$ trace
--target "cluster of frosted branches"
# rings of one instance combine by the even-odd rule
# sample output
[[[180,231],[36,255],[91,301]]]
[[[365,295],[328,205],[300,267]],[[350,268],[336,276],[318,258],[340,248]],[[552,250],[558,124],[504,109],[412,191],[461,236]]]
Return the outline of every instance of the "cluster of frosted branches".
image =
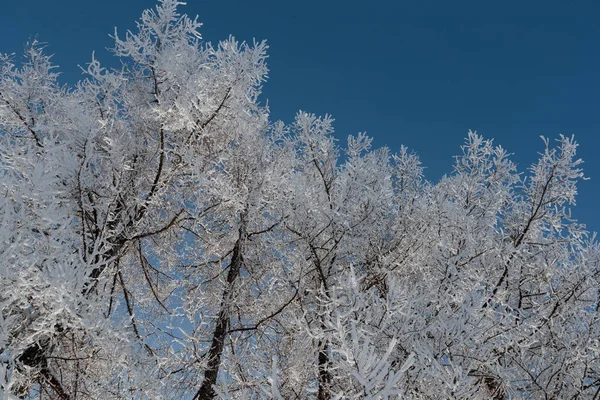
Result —
[[[155,10],[143,12],[137,31],[115,36],[115,55],[121,59],[121,70],[106,69],[94,58],[85,72],[86,78],[73,87],[60,87],[50,58],[33,42],[20,65],[7,55],[0,58],[0,399],[306,399],[412,399],[596,398],[600,397],[600,248],[569,214],[582,174],[573,138],[560,137],[555,146],[548,140],[537,164],[520,174],[504,149],[470,131],[452,172],[437,183],[426,182],[419,159],[402,146],[398,153],[371,148],[371,139],[364,135],[351,136],[343,147],[333,137],[332,119],[299,112],[293,124],[273,123],[257,99],[267,75],[265,43],[245,44],[231,38],[216,45],[201,42],[198,22],[178,13],[179,1],[161,0]]]

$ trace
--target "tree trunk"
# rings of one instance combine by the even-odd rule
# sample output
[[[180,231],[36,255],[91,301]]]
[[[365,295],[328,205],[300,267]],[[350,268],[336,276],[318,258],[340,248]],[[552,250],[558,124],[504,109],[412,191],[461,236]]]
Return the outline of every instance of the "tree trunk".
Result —
[[[227,334],[227,330],[229,323],[229,308],[235,281],[239,275],[243,260],[241,252],[241,245],[245,234],[242,222],[238,239],[234,246],[232,257],[227,278],[227,284],[222,296],[220,310],[214,331],[211,346],[207,355],[208,360],[208,364],[204,374],[204,378],[200,388],[192,400],[210,400],[215,398],[216,394],[213,388],[217,381],[225,341]]]
[[[319,353],[318,356],[318,370],[319,374],[318,379],[318,393],[317,400],[327,400],[331,398],[330,391],[331,379],[331,375],[329,371],[330,363],[328,351],[328,345],[326,341],[320,340],[318,344]]]

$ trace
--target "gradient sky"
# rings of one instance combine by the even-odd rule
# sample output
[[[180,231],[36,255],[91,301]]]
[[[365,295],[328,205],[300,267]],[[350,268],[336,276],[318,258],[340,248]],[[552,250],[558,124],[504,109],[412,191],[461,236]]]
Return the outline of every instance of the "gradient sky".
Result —
[[[347,135],[363,131],[374,137],[376,147],[385,145],[396,151],[403,143],[418,153],[425,166],[428,179],[435,181],[452,170],[453,156],[459,153],[468,129],[476,130],[515,154],[512,158],[524,171],[544,147],[539,135],[555,138],[561,133],[575,136],[578,141],[586,175],[592,179],[580,184],[578,202],[572,213],[594,231],[600,231],[600,216],[597,205],[600,194],[600,98],[600,2],[594,1],[396,1],[369,1],[307,0],[296,2],[268,0],[244,1],[208,1],[190,0],[182,10],[191,15],[199,15],[204,40],[215,42],[231,34],[240,40],[266,39],[269,44],[270,77],[264,89],[263,102],[268,100],[273,118],[290,122],[298,109],[321,114],[330,113],[336,120],[337,137],[344,142]],[[98,59],[108,66],[115,60],[106,49],[112,46],[111,34],[116,26],[121,33],[133,28],[142,10],[156,5],[153,0],[112,0],[92,1],[70,0],[3,0],[0,9],[0,52],[21,54],[25,43],[33,37],[47,44],[62,72],[61,81],[74,84],[81,76],[78,66],[88,62],[94,49]]]

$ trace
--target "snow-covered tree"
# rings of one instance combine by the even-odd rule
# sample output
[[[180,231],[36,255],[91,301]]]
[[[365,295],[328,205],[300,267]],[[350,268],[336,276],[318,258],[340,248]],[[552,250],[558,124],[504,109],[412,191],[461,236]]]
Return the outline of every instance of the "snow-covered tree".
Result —
[[[259,97],[266,75],[266,43],[245,44],[230,38],[215,45],[202,42],[197,21],[179,13],[180,1],[161,0],[155,10],[145,10],[135,32],[115,33],[114,52],[122,68],[106,69],[94,57],[76,86],[60,86],[51,59],[37,42],[31,43],[21,64],[8,56],[0,56],[0,399],[303,399],[594,398],[600,396],[600,247],[570,215],[569,207],[574,205],[577,181],[583,177],[573,138],[561,136],[555,146],[548,140],[537,164],[519,173],[504,149],[470,131],[452,172],[436,183],[425,180],[419,158],[403,147],[395,154],[387,149],[372,149],[369,136],[350,136],[342,147],[334,136],[333,119],[300,112],[292,123],[272,122]]]

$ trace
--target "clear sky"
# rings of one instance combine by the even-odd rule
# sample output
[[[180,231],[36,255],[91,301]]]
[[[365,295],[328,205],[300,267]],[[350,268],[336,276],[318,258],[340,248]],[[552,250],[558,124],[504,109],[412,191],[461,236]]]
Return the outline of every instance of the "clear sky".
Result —
[[[588,180],[580,184],[578,202],[572,213],[592,230],[600,232],[600,215],[597,204],[600,193],[600,22],[600,1],[436,1],[422,0],[400,1],[306,0],[299,2],[276,0],[255,0],[205,1],[189,0],[183,11],[201,17],[204,40],[215,42],[231,34],[240,40],[266,39],[270,46],[270,78],[265,86],[263,101],[268,99],[273,118],[290,122],[298,109],[320,114],[329,113],[336,119],[337,137],[343,140],[350,134],[365,131],[375,138],[375,144],[397,150],[402,143],[418,153],[427,169],[427,178],[435,181],[451,171],[454,155],[458,154],[468,129],[475,130],[506,148],[523,171],[543,148],[539,135],[555,138],[560,134],[576,135]],[[116,26],[121,33],[133,28],[142,10],[156,5],[153,0],[3,0],[0,9],[0,52],[21,54],[25,43],[32,37],[49,44],[47,48],[63,73],[61,79],[71,84],[81,77],[78,66],[90,61],[92,50],[105,65],[115,62],[105,49],[113,45],[109,36]]]

